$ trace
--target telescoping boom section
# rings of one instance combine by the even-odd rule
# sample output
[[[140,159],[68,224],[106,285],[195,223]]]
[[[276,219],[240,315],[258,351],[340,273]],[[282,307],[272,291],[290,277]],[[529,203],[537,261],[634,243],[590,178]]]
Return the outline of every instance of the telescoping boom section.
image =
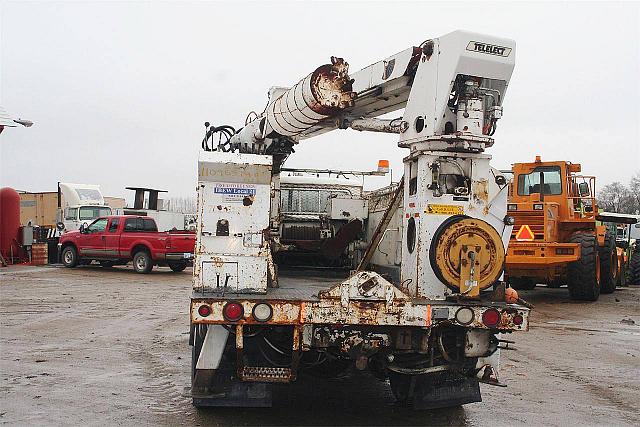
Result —
[[[193,289],[190,306],[192,358],[192,398],[197,406],[270,406],[270,384],[292,382],[305,372],[329,378],[343,376],[353,370],[368,370],[380,378],[388,378],[395,398],[416,408],[435,408],[481,401],[479,383],[499,385],[499,351],[513,342],[503,338],[509,333],[528,330],[529,307],[502,282],[505,253],[514,223],[507,211],[508,180],[489,164],[491,157],[484,151],[493,145],[498,120],[502,117],[502,103],[514,67],[515,43],[510,40],[457,31],[407,49],[350,74],[346,60],[335,57],[289,88],[272,88],[263,114],[250,113],[243,128],[207,124],[198,166],[198,217]],[[400,148],[406,148],[403,179],[383,201],[355,197],[333,181],[331,191],[321,183],[281,189],[282,165],[300,142],[330,131],[348,129],[394,134]],[[323,264],[312,270],[287,265],[280,251],[286,251],[290,241],[283,238],[282,218],[289,220],[287,234],[295,233],[298,254],[321,239],[340,241],[341,264]],[[378,116],[398,111],[397,119],[382,119]],[[344,259],[351,263],[351,270],[344,268]]]

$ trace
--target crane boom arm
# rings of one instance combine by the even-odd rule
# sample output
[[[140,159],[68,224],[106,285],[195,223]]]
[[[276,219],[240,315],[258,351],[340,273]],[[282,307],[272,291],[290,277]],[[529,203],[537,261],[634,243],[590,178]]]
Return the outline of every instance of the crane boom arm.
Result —
[[[400,142],[402,146],[434,136],[467,134],[481,139],[483,145],[490,146],[497,121],[502,115],[502,102],[515,62],[515,44],[512,40],[461,31],[456,31],[404,50],[348,75],[348,63],[339,58],[332,57],[332,63],[320,67],[289,89],[271,88],[270,102],[264,112],[227,140],[231,150],[268,154],[273,142],[290,147],[297,142],[337,129],[350,128],[400,134]],[[402,124],[379,121],[375,117],[403,109]]]

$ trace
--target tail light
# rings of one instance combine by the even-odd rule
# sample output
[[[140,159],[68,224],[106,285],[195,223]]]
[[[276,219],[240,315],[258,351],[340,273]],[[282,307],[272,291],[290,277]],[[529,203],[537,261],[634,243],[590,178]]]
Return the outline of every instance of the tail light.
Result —
[[[170,248],[171,246],[171,237],[167,237],[165,241],[165,248]]]
[[[499,324],[500,318],[501,317],[499,311],[495,309],[489,309],[485,311],[484,311],[482,315],[482,321],[484,325],[491,328],[495,327]]]
[[[242,305],[238,303],[233,302],[229,302],[224,306],[223,311],[223,315],[226,320],[234,322],[240,320],[244,315],[244,310]]]
[[[513,318],[512,320],[514,324],[518,326],[521,325],[522,325],[523,321],[524,320],[522,315],[518,314],[516,314]]]
[[[212,311],[210,306],[202,304],[198,309],[198,314],[202,317],[206,317],[210,315]]]

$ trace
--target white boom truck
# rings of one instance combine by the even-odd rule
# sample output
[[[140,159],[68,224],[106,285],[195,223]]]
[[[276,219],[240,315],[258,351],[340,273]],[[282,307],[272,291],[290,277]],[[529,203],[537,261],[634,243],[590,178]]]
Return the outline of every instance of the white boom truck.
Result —
[[[500,279],[513,221],[507,214],[507,183],[502,173],[491,167],[485,149],[494,143],[492,136],[502,112],[502,101],[514,67],[515,43],[511,40],[458,31],[407,49],[349,75],[348,64],[338,57],[314,71],[290,89],[271,88],[270,102],[262,114],[251,117],[240,131],[230,126],[207,126],[199,163],[197,239],[190,310],[192,357],[192,396],[195,406],[269,406],[271,384],[293,382],[301,371],[335,377],[353,369],[368,370],[380,378],[388,378],[396,399],[421,409],[452,406],[481,401],[479,382],[498,384],[499,350],[510,342],[501,338],[507,333],[528,330],[529,308],[521,305]],[[404,177],[373,235],[367,236],[368,246],[357,269],[344,279],[278,274],[270,248],[278,243],[279,175],[282,164],[298,142],[338,128],[399,134],[399,147],[409,149],[404,161]],[[367,268],[392,216],[402,207],[401,278],[396,282]],[[403,109],[402,118],[387,120],[376,117]]]

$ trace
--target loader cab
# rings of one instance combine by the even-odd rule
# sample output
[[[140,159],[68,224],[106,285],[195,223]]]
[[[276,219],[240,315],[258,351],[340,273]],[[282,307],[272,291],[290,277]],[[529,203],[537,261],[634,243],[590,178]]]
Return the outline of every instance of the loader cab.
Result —
[[[595,177],[579,175],[582,165],[564,161],[543,162],[538,155],[534,163],[518,163],[513,165],[513,172],[514,176],[510,196],[511,210],[517,210],[517,203],[531,203],[533,210],[546,210],[545,207],[557,212],[557,217],[563,220],[593,220],[597,211],[595,195]]]
[[[523,224],[529,225],[536,241],[563,241],[574,229],[592,229],[595,217],[598,211],[595,196],[595,177],[580,175],[582,165],[564,161],[542,161],[538,155],[534,162],[512,164],[513,180],[510,186],[508,213],[516,220],[512,238],[514,238]]]

